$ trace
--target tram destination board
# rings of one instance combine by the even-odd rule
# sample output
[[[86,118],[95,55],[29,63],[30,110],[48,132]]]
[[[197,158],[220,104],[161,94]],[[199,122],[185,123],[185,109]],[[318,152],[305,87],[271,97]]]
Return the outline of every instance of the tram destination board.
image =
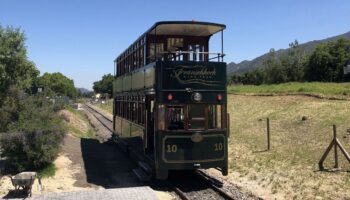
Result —
[[[162,70],[161,74],[162,74],[161,88],[158,89],[169,90],[175,89],[178,90],[184,90],[189,87],[194,89],[217,90],[225,90],[226,84],[226,63],[210,62],[161,62],[162,66],[158,69]]]
[[[178,135],[168,135],[163,138],[163,161],[167,163],[183,163],[217,161],[224,160],[225,156],[225,148],[226,144],[224,135],[218,134],[220,135],[206,135],[199,141],[193,142],[193,136],[185,135],[182,136]]]

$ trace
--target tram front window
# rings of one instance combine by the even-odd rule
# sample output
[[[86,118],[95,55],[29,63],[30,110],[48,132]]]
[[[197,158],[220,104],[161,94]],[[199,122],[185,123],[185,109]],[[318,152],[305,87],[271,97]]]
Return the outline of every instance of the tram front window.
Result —
[[[205,105],[197,104],[193,104],[188,106],[188,111],[189,125],[189,129],[205,129],[205,128],[206,116],[205,118],[206,107]]]
[[[168,106],[168,113],[167,111],[168,117],[167,115],[168,121],[168,130],[183,130],[184,128],[184,111],[183,106]]]
[[[197,130],[218,129],[222,129],[222,118],[223,106],[219,105],[192,104],[189,105],[169,105],[166,107],[167,109],[166,119],[167,123],[167,130]]]

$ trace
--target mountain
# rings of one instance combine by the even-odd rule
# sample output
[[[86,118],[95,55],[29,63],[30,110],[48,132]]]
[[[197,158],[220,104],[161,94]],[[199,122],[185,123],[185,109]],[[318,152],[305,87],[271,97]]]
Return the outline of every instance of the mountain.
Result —
[[[83,94],[84,94],[88,93],[93,92],[85,88],[75,88]]]
[[[243,61],[239,63],[236,63],[232,62],[227,65],[227,73],[228,75],[233,74],[238,74],[246,72],[263,66],[263,62],[267,59],[268,59],[268,53],[266,53],[250,61],[246,60]],[[350,32],[347,32],[347,33],[332,37],[321,40],[316,40],[301,44],[299,44],[300,49],[306,53],[311,53],[315,48],[318,44],[339,39],[339,38],[343,38],[350,39]],[[288,52],[288,48],[286,49],[282,49],[275,51],[275,54],[278,59]]]

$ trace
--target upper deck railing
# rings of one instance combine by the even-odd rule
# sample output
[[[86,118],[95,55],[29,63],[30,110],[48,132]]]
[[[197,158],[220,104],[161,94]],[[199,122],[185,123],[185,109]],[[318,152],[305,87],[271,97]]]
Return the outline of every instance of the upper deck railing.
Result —
[[[207,52],[187,51],[163,51],[165,52],[161,52],[157,53],[157,60],[177,61],[213,61],[217,60],[217,62],[223,62],[223,58],[225,57],[225,53]],[[153,56],[151,56],[147,57],[151,59],[155,62],[155,57]]]

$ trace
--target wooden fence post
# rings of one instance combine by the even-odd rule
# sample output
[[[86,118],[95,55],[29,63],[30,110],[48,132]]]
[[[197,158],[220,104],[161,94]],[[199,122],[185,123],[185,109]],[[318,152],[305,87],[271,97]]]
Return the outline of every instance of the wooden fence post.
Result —
[[[324,168],[323,164],[327,156],[332,148],[333,146],[334,148],[334,155],[335,163],[334,167],[335,169],[339,168],[338,155],[337,149],[339,148],[349,163],[350,163],[350,156],[346,151],[345,149],[337,138],[336,125],[333,125],[333,138],[331,142],[322,156],[318,164],[319,164],[319,169],[321,170],[325,169]]]
[[[268,117],[266,123],[267,121],[267,150],[270,150],[270,126],[269,119]]]
[[[333,128],[333,137],[334,151],[334,155],[335,163],[334,168],[337,168],[335,169],[339,168],[338,161],[337,145],[336,143],[337,139],[336,125],[334,123]]]

